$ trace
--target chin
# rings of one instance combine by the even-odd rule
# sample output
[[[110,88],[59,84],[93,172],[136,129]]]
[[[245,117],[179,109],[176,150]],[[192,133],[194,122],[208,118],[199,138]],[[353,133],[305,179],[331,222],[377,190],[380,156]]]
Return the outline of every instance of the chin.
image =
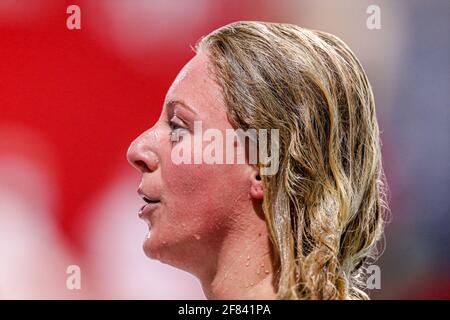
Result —
[[[183,243],[183,241],[178,241],[173,239],[173,237],[167,237],[166,234],[163,238],[154,227],[150,232],[148,237],[144,240],[143,244],[143,248],[144,252],[148,258],[161,261],[167,264],[171,257],[175,256],[176,243]]]
[[[160,261],[162,263],[167,264],[190,273],[195,274],[195,270],[192,270],[191,265],[195,263],[198,259],[197,255],[192,255],[193,251],[197,253],[201,252],[201,246],[198,236],[187,236],[182,239],[175,239],[172,237],[164,237],[165,240],[152,230],[149,238],[146,238],[143,244],[143,249],[146,256],[151,259]]]
[[[154,231],[150,231],[149,236],[144,240],[143,245],[143,250],[145,254],[148,258],[157,260],[161,260],[162,255],[165,251],[165,247],[167,247],[166,242],[162,241],[159,240],[156,234],[154,234]]]

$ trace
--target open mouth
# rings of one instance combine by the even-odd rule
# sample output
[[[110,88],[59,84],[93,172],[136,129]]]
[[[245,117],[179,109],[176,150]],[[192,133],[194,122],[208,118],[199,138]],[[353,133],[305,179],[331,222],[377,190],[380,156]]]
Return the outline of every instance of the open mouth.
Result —
[[[146,204],[139,210],[138,215],[140,218],[145,220],[148,222],[150,221],[149,218],[152,212],[158,208],[159,207],[160,199],[156,198],[144,193],[142,189],[140,188],[139,187],[138,192],[139,196],[143,199]]]

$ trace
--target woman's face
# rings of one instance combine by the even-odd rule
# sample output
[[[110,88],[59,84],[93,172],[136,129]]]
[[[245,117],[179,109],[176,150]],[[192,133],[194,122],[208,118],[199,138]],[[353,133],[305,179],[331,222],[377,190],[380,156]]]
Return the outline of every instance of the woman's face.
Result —
[[[139,194],[156,202],[148,205],[139,215],[150,224],[150,232],[144,243],[144,251],[148,256],[189,271],[194,264],[197,269],[199,264],[213,263],[212,255],[218,252],[222,240],[231,229],[245,228],[239,224],[239,215],[252,209],[252,200],[250,194],[252,176],[255,167],[248,164],[208,164],[203,162],[196,164],[176,164],[172,159],[172,150],[177,147],[189,150],[194,154],[194,121],[201,121],[203,132],[207,129],[218,129],[225,138],[225,129],[233,129],[227,118],[226,110],[219,86],[214,81],[209,68],[208,55],[200,52],[182,69],[168,91],[160,118],[153,127],[144,132],[130,145],[127,156],[130,163],[142,173]],[[177,135],[182,138],[177,141],[172,141]]]

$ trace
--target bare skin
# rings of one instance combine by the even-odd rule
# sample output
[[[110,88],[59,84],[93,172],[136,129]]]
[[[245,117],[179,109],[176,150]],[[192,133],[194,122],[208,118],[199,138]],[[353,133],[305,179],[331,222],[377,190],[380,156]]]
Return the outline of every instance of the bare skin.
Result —
[[[175,144],[187,143],[189,137],[193,135],[193,122],[201,120],[204,128],[216,128],[225,134],[225,129],[233,129],[228,119],[220,88],[214,81],[210,71],[211,67],[206,53],[200,51],[180,72],[167,93],[164,106],[160,117],[153,127],[144,132],[130,145],[127,156],[130,163],[142,173],[139,193],[155,202],[141,217],[148,222],[151,231],[143,246],[146,255],[191,273],[199,279],[206,297],[210,299],[275,299],[271,249],[268,233],[261,207],[263,196],[262,182],[257,177],[259,173],[256,166],[249,164],[174,164],[171,157],[171,152]],[[177,142],[170,141],[171,135],[175,133],[185,137]]]

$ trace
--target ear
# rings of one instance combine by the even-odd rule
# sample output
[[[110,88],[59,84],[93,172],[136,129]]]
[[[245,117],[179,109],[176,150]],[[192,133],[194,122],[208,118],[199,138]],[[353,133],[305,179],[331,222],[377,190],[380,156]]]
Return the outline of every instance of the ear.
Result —
[[[264,192],[263,191],[263,186],[261,178],[259,174],[259,171],[254,171],[252,174],[251,178],[250,193],[251,198],[255,199],[256,200],[262,200]]]

